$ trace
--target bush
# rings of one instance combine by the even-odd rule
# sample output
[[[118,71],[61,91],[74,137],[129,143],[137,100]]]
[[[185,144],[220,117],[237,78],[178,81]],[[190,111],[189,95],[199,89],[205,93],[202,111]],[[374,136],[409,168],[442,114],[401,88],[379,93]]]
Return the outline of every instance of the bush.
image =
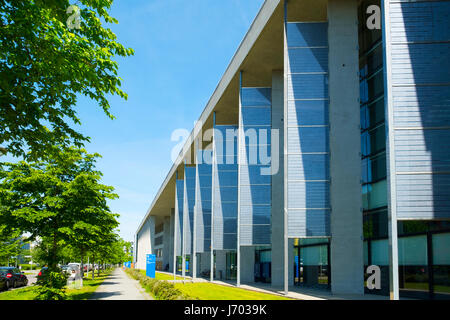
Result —
[[[126,272],[133,278],[139,281],[141,285],[146,291],[150,292],[159,300],[192,300],[193,298],[187,295],[183,294],[180,290],[176,289],[173,283],[166,281],[153,279],[146,276],[136,269],[127,269]]]
[[[35,264],[32,265],[28,264],[19,264],[20,267],[21,265],[21,269],[22,271],[29,270],[36,270],[40,268]]]
[[[67,283],[67,279],[68,275],[66,273],[56,270],[49,271],[45,272],[38,278],[37,283],[37,293],[36,300],[65,300],[66,298],[65,287]]]

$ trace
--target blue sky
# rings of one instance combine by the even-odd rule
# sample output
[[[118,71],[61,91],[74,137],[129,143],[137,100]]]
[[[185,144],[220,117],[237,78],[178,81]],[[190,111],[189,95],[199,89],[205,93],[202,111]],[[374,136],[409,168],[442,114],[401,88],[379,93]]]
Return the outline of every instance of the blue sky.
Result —
[[[110,26],[122,44],[135,50],[135,56],[118,60],[120,65],[119,74],[123,80],[122,87],[129,95],[128,102],[113,96],[110,101],[115,120],[110,120],[92,100],[80,98],[76,108],[83,124],[77,129],[91,137],[91,143],[86,146],[87,151],[100,153],[103,157],[97,164],[104,175],[103,183],[114,186],[121,199],[110,201],[111,210],[120,214],[120,235],[126,240],[133,240],[137,228],[172,165],[171,152],[178,142],[170,140],[172,132],[180,127],[190,131],[204,108],[244,36],[262,4],[263,0],[116,0],[110,14],[119,20],[119,24]]]

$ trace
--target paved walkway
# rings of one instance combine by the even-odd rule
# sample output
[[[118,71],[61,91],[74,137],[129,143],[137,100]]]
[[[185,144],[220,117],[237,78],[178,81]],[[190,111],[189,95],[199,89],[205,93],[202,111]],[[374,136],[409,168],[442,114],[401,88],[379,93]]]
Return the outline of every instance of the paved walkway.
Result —
[[[95,292],[91,297],[90,300],[154,300],[150,295],[146,293],[137,280],[131,278],[120,268],[116,268],[110,276],[107,277],[103,283],[99,286]]]

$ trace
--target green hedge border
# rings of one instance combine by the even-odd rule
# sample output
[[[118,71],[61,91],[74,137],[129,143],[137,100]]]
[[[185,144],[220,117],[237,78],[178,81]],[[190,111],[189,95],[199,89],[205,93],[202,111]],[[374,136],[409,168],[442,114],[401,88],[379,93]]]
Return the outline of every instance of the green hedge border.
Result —
[[[138,280],[142,287],[148,292],[152,293],[157,300],[196,300],[196,299],[185,294],[179,290],[175,288],[174,284],[164,280],[160,280],[152,279],[142,274],[139,270],[135,269],[126,269],[125,271],[134,279]]]

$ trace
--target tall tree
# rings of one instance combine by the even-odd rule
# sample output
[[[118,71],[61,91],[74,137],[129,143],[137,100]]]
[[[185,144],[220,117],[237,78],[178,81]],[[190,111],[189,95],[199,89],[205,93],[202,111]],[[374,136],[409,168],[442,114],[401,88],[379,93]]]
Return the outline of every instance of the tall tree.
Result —
[[[120,88],[121,80],[118,74],[118,63],[114,60],[115,56],[133,56],[134,51],[117,42],[116,35],[108,28],[103,27],[104,23],[119,23],[108,12],[114,0],[79,0],[80,28],[71,28],[70,17],[79,13],[75,10],[68,14],[67,10],[71,3],[67,0],[0,0],[0,156],[6,152],[14,156],[25,156],[36,159],[54,149],[48,147],[56,144],[82,146],[89,138],[76,131],[69,123],[80,123],[75,107],[78,95],[83,95],[95,100],[108,116],[113,118],[109,111],[110,105],[107,99],[107,94],[118,95],[126,100],[127,96]],[[26,154],[27,149],[32,152]]]
[[[56,269],[62,240],[75,246],[74,241],[78,239],[85,239],[94,243],[118,226],[117,214],[111,213],[106,200],[117,198],[113,188],[100,183],[101,173],[95,170],[95,161],[98,156],[89,154],[83,149],[72,148],[64,149],[55,146],[53,151],[54,157],[44,162],[23,162],[2,164],[0,172],[0,199],[3,209],[0,213],[0,224],[26,232],[30,233],[29,239],[33,240],[38,236],[45,239],[49,246],[48,266],[52,269]]]

